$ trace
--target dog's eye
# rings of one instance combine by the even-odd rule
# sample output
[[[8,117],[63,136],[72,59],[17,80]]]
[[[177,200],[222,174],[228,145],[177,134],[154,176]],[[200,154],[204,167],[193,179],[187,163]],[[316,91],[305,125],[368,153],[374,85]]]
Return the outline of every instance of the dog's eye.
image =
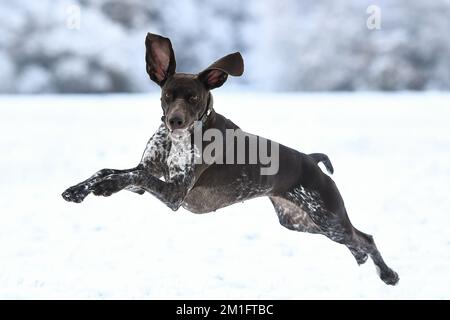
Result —
[[[198,101],[198,96],[196,95],[192,95],[194,96],[190,96],[189,100],[192,102],[194,102]]]
[[[169,92],[166,92],[164,95],[165,98],[168,99],[172,96],[171,95]]]

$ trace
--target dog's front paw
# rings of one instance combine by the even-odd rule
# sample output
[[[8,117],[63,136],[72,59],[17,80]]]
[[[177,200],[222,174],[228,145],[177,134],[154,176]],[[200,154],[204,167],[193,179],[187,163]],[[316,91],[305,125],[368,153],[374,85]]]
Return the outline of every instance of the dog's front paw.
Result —
[[[121,190],[125,187],[122,182],[119,176],[114,174],[111,175],[106,177],[100,181],[94,184],[90,189],[94,195],[99,196],[104,196],[106,197],[111,195]]]
[[[90,192],[87,185],[81,184],[83,185],[79,185],[73,186],[64,191],[62,194],[63,199],[70,202],[81,203],[84,199],[89,193]]]

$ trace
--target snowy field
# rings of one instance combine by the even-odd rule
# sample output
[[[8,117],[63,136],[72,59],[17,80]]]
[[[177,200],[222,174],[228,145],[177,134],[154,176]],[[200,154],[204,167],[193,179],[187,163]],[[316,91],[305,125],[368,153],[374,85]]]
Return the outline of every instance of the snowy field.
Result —
[[[137,165],[148,139],[160,123],[161,111],[157,95],[120,96],[0,97],[0,298],[13,299],[83,298],[92,299],[142,299],[180,298],[225,299],[233,298],[272,299],[352,298],[361,299],[450,298],[450,123],[450,94],[412,94],[380,95],[374,94],[298,95],[224,94],[216,93],[214,108],[248,131],[268,137],[304,152],[324,152],[329,155],[335,168],[335,180],[344,198],[352,222],[358,229],[373,235],[387,263],[400,274],[400,284],[395,287],[387,286],[378,278],[372,260],[359,268],[348,249],[321,236],[294,232],[281,227],[269,199],[260,198],[204,215],[194,215],[182,209],[175,213],[148,194],[141,196],[124,191],[109,198],[88,197],[82,204],[67,203],[60,196],[62,191],[102,168],[127,168]]]

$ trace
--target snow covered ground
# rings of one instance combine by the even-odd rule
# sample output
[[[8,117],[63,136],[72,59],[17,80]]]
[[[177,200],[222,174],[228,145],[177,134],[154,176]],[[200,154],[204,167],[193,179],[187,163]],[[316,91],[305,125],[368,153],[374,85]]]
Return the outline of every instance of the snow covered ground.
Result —
[[[204,215],[194,215],[182,209],[174,213],[148,194],[141,196],[124,191],[109,198],[88,197],[82,204],[67,203],[59,196],[63,190],[102,168],[127,168],[137,164],[147,141],[160,122],[161,110],[156,95],[120,96],[57,96],[0,97],[0,298],[86,298],[90,299],[133,298],[153,299],[166,298],[248,298],[265,299],[354,298],[359,299],[450,298],[450,196],[450,94],[401,94],[387,95],[369,94],[303,95],[221,94],[217,92],[215,102],[216,110],[230,118],[247,131],[270,138],[305,152],[325,152],[330,156],[336,171],[333,177],[341,191],[353,224],[363,231],[374,235],[377,244],[387,263],[400,274],[400,284],[395,287],[387,286],[378,278],[371,260],[359,268],[347,249],[321,236],[288,231],[280,226],[269,200],[263,197]]]

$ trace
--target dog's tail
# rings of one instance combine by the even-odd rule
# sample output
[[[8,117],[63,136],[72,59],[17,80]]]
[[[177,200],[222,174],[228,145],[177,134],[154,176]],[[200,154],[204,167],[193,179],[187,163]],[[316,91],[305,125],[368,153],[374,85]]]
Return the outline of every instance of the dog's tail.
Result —
[[[330,160],[326,154],[320,153],[311,153],[313,154],[309,154],[309,155],[316,163],[317,164],[321,162],[323,163],[328,173],[332,174],[334,173],[334,169]]]

